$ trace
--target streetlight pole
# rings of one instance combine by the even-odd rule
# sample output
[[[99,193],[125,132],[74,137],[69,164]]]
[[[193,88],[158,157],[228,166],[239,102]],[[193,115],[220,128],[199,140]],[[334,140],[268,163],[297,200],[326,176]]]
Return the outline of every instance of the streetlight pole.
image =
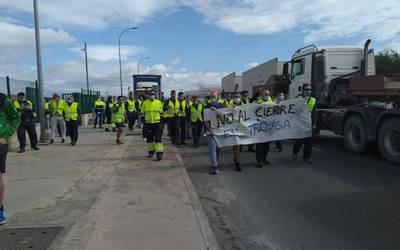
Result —
[[[85,41],[84,44],[84,48],[81,50],[84,51],[85,55],[85,59],[86,73],[86,79],[87,91],[89,91],[89,82],[88,69],[88,65],[87,50],[87,45]]]
[[[140,58],[142,59],[138,60],[137,67],[137,73],[139,76],[140,72],[140,63],[145,60],[150,59],[149,57],[143,57],[145,58]]]
[[[41,55],[40,34],[40,30],[38,10],[37,0],[33,0],[35,30],[36,52],[37,68],[38,90],[37,88],[38,94],[38,107],[40,123],[40,140],[43,144],[47,142],[46,133],[46,120],[44,108],[44,98],[43,81],[42,68]]]
[[[139,28],[137,27],[132,27],[128,28],[122,31],[119,36],[118,40],[119,56],[119,63],[120,79],[120,83],[121,97],[123,94],[122,77],[122,73],[121,56],[121,38],[124,33],[130,30],[134,30]]]

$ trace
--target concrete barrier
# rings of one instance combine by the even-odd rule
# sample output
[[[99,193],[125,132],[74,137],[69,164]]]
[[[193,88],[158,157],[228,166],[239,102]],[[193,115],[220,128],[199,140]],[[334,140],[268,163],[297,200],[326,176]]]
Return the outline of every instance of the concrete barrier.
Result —
[[[93,122],[94,118],[93,113],[90,113],[86,114],[82,114],[81,117],[81,125],[84,126],[90,125],[94,123]]]

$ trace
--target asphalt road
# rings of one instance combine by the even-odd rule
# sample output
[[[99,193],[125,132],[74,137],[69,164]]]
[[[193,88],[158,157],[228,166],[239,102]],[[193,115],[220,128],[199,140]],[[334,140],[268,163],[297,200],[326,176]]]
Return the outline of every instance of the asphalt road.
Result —
[[[221,157],[222,171],[218,176],[208,175],[208,156],[205,141],[200,148],[194,149],[189,145],[181,150],[191,178],[222,249],[375,249],[400,249],[400,168],[383,162],[373,148],[363,157],[346,152],[340,138],[332,136],[322,136],[317,138],[314,145],[313,166],[291,161],[291,142],[284,142],[284,151],[280,153],[271,152],[269,156],[272,164],[261,169],[255,168],[255,157],[253,153],[247,153],[245,147],[242,156],[242,164],[244,171],[240,173],[233,171],[233,154],[230,148],[224,149]],[[271,150],[275,145],[271,144]]]

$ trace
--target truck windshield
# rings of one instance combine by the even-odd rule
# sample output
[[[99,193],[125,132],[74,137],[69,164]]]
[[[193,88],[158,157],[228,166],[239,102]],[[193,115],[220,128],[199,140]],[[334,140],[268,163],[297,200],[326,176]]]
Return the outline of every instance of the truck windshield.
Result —
[[[304,63],[305,61],[303,57],[302,59],[298,59],[293,61],[292,67],[292,71],[291,74],[293,80],[296,76],[304,74]]]

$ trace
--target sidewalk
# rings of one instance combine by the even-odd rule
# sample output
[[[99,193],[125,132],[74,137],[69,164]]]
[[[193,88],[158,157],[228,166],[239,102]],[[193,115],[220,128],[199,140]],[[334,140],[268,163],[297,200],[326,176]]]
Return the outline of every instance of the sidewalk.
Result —
[[[63,228],[51,245],[51,249],[206,249],[217,249],[216,242],[207,222],[177,150],[169,145],[166,146],[165,158],[160,162],[146,158],[146,146],[138,130],[132,135],[128,135],[122,140],[126,143],[121,146],[115,145],[115,134],[81,127],[79,143],[76,147],[60,144],[43,146],[39,152],[28,151],[24,154],[10,153],[8,160],[8,173],[6,177],[6,199],[5,203],[10,219],[4,228],[52,227],[59,226]]]

